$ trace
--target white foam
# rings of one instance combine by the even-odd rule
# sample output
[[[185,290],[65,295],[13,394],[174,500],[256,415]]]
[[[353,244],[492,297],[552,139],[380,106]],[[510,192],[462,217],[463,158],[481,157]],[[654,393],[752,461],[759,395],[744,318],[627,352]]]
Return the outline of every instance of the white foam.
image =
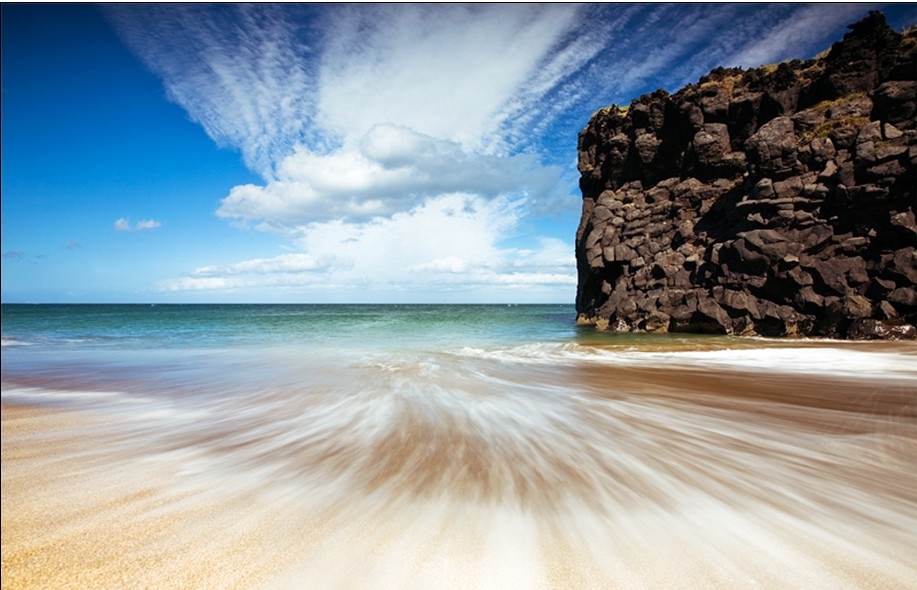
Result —
[[[119,393],[93,390],[68,390],[31,387],[3,387],[2,398],[4,402],[40,403],[87,402],[110,401],[120,397]]]
[[[676,365],[690,368],[699,366],[729,370],[758,370],[771,372],[817,374],[831,376],[885,378],[917,378],[917,357],[907,354],[853,350],[840,348],[803,348],[770,348],[673,352],[628,352],[620,353],[622,357],[641,363],[669,366]]]
[[[693,368],[714,368],[720,370],[746,371],[751,370],[784,373],[797,373],[829,376],[910,379],[917,379],[917,347],[913,353],[862,350],[832,346],[768,347],[682,351],[652,351],[629,349],[609,349],[571,344],[533,344],[506,349],[490,350],[475,348],[464,348],[457,353],[462,356],[498,360],[508,362],[545,364],[561,362],[575,362],[648,367],[695,369]]]

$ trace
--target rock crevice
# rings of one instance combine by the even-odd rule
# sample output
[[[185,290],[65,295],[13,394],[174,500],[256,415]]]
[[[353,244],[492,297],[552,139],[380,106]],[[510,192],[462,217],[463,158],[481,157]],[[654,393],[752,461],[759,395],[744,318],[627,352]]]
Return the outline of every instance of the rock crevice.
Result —
[[[871,12],[823,57],[748,70],[719,68],[673,95],[661,90],[634,100],[628,107],[611,106],[596,112],[580,135],[578,147],[584,210],[576,237],[578,276],[577,309],[580,322],[615,331],[683,331],[776,336],[804,335],[843,338],[915,338],[917,321],[917,196],[917,28],[900,34],[890,29],[881,13]]]

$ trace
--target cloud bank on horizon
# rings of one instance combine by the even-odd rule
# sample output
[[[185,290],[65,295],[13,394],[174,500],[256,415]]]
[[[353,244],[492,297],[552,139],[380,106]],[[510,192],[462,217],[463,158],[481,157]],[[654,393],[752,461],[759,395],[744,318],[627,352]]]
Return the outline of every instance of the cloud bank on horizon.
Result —
[[[126,44],[162,81],[168,94],[220,146],[236,149],[262,182],[235,186],[223,197],[215,214],[229,222],[282,236],[290,242],[290,254],[198,268],[158,286],[165,291],[231,291],[257,287],[326,290],[358,286],[379,291],[476,290],[502,300],[511,292],[526,298],[569,301],[576,281],[572,247],[573,221],[560,228],[554,219],[574,220],[579,208],[575,163],[576,135],[593,111],[612,102],[624,103],[659,86],[674,91],[719,65],[751,67],[795,57],[808,58],[824,48],[870,8],[860,5],[637,4],[633,5],[430,5],[108,5],[108,16]]]

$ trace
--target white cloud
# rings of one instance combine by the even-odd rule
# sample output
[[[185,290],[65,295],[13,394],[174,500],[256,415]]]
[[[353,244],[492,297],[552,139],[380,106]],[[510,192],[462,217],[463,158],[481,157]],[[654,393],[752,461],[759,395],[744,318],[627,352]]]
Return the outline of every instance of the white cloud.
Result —
[[[310,254],[296,253],[290,253],[271,258],[256,259],[242,262],[227,266],[208,266],[195,269],[192,274],[199,277],[245,274],[267,274],[280,272],[287,273],[298,273],[322,269],[326,266]]]
[[[505,198],[487,199],[470,194],[454,193],[429,199],[408,211],[366,221],[350,222],[339,219],[305,224],[291,230],[302,253],[285,254],[272,258],[249,260],[226,266],[210,266],[197,269],[188,276],[160,284],[167,291],[281,288],[306,294],[333,289],[359,290],[368,293],[402,292],[409,294],[466,290],[479,287],[494,293],[527,288],[542,288],[554,293],[553,300],[562,300],[575,282],[575,268],[571,246],[561,240],[541,238],[535,248],[521,249],[500,246],[501,239],[517,225],[524,201]]]
[[[135,231],[152,230],[161,227],[161,223],[155,219],[142,220],[133,225],[125,218],[119,218],[114,222],[113,227],[115,231],[124,232]]]
[[[769,27],[758,29],[756,38],[725,59],[726,65],[736,65],[751,68],[792,58],[808,58],[816,46],[815,52],[826,48],[832,40],[832,31],[851,23],[866,15],[867,7],[855,4],[815,4],[801,7]]]
[[[334,263],[332,259],[321,260],[310,254],[304,253],[289,253],[274,257],[248,260],[229,265],[215,265],[199,267],[184,277],[162,281],[158,286],[161,291],[179,292],[186,291],[229,291],[262,287],[300,287],[304,285],[313,285],[321,281],[324,273],[334,269]]]
[[[172,279],[163,280],[157,284],[157,290],[161,292],[181,293],[206,291],[223,293],[245,291],[251,292],[265,289],[272,290],[280,289],[297,291],[301,292],[304,287],[316,287],[320,288],[327,279],[321,276],[305,276],[297,274],[276,273],[268,274],[217,276],[188,276]]]
[[[468,270],[469,265],[468,261],[463,258],[454,256],[448,256],[450,257],[438,258],[428,262],[412,266],[409,270],[412,272],[444,272],[457,274],[464,273]]]
[[[147,220],[143,220],[136,223],[134,227],[135,231],[148,230],[155,229],[161,226],[161,222],[151,219]]]
[[[568,5],[407,5],[347,6],[329,18],[328,42],[322,55],[317,106],[320,125],[340,137],[345,145],[357,140],[380,122],[404,126],[426,135],[453,140],[470,150],[483,147],[511,112],[507,110],[521,86],[537,74],[556,46],[578,23],[579,7]]]
[[[327,155],[320,155],[301,149],[281,162],[277,170],[278,178],[262,186],[251,184],[234,187],[222,202],[217,212],[218,216],[249,221],[264,220],[270,227],[286,229],[304,222],[339,218],[362,219],[390,215],[413,208],[432,197],[459,192],[493,198],[503,195],[526,196],[530,205],[551,206],[552,202],[562,198],[574,202],[561,180],[561,171],[558,167],[542,166],[531,155],[497,156],[467,152],[456,142],[433,138],[399,126],[385,124],[375,126],[362,137],[357,149],[343,149]]]
[[[230,291],[238,287],[245,286],[243,283],[222,277],[183,277],[183,278],[164,280],[159,285],[159,290],[170,292],[205,291],[211,291],[215,290],[224,291]]]
[[[297,243],[303,250],[321,258],[335,258],[349,265],[347,271],[354,276],[380,284],[392,281],[427,280],[417,275],[419,268],[436,260],[461,259],[470,268],[482,268],[503,257],[497,246],[498,238],[517,223],[521,202],[503,198],[490,200],[469,194],[455,193],[432,198],[408,211],[359,223],[336,220],[311,224],[301,227]]]
[[[240,149],[248,167],[268,177],[272,172],[274,163],[298,143],[311,138],[309,122],[314,113],[314,59],[310,59],[310,47],[296,36],[303,27],[298,22],[297,11],[309,9],[266,4],[252,5],[135,4],[106,6],[107,12],[126,42],[151,70],[162,78],[170,98],[184,108],[218,145]]]

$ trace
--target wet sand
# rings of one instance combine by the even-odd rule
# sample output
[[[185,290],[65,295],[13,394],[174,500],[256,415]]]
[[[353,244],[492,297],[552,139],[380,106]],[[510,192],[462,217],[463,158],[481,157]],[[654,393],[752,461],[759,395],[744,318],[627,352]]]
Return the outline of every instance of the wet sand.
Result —
[[[573,370],[555,365],[509,365],[476,359],[451,359],[448,366],[427,361],[347,369],[351,390],[315,388],[309,395],[280,388],[251,399],[223,399],[183,422],[164,405],[138,412],[80,410],[4,403],[2,410],[2,588],[898,588],[917,587],[917,390],[913,379],[847,378],[703,367],[580,365]],[[4,391],[24,385],[7,381]]]

